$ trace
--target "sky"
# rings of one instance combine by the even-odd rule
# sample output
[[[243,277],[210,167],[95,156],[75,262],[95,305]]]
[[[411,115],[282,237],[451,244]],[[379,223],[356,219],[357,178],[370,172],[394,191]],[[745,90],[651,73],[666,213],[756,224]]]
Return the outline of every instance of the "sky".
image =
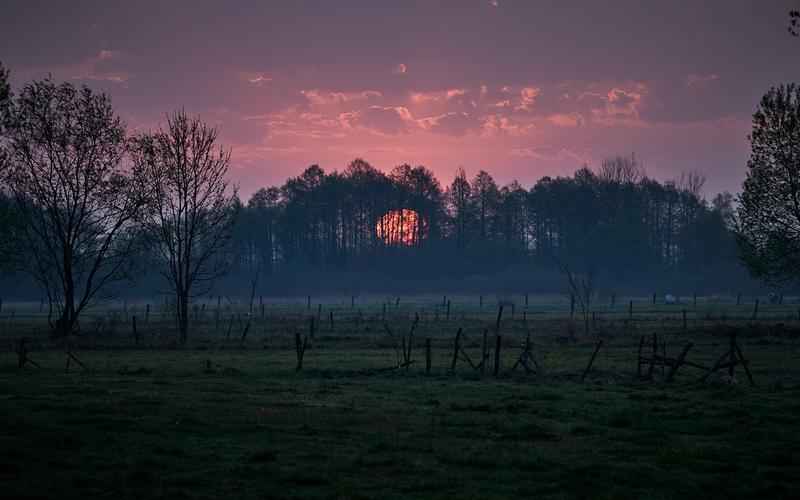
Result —
[[[11,70],[13,86],[47,76],[104,91],[132,131],[162,127],[169,112],[182,109],[218,127],[221,143],[232,150],[231,175],[245,198],[261,186],[280,184],[314,163],[328,171],[343,170],[353,158],[363,158],[384,171],[403,163],[428,166],[446,186],[459,166],[471,177],[482,168],[502,184],[515,179],[529,187],[543,176],[568,175],[585,164],[597,168],[605,157],[635,154],[650,177],[670,181],[684,172],[698,171],[707,177],[705,196],[724,190],[738,192],[745,175],[751,117],[761,96],[772,86],[800,80],[800,39],[788,35],[788,10],[800,7],[800,0],[642,1],[427,0],[409,1],[348,0],[300,1],[39,2],[11,0],[3,3],[0,19],[0,60]]]

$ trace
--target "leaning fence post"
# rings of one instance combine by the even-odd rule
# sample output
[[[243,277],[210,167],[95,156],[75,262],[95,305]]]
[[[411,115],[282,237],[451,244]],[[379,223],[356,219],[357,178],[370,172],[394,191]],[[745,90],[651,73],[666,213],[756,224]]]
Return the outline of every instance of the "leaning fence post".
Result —
[[[681,353],[672,366],[666,380],[669,382],[672,381],[679,368],[684,362],[686,355],[693,345],[690,341],[684,348]]]
[[[581,379],[582,383],[584,381],[592,366],[596,356],[603,342],[601,338],[601,340],[599,340],[587,365],[582,375]]]
[[[755,302],[753,311],[752,315],[752,319],[753,321],[757,320],[759,305],[759,299],[756,299]]]
[[[452,360],[451,365],[451,371],[455,371],[456,364],[458,359],[458,354],[460,350],[460,339],[462,332],[462,328],[459,328],[456,334],[454,344],[454,348]]]

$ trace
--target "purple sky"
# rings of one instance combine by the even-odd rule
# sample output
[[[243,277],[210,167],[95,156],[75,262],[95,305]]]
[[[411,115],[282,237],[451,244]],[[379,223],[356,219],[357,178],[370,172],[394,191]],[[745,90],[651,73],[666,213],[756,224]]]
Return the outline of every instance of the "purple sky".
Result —
[[[327,170],[343,169],[352,158],[362,157],[385,171],[403,162],[427,165],[447,184],[459,165],[470,175],[485,168],[501,183],[516,179],[528,186],[541,176],[570,173],[585,163],[596,167],[607,155],[636,153],[649,175],[665,180],[696,169],[707,175],[706,196],[724,189],[738,192],[747,161],[750,117],[761,95],[772,85],[800,80],[800,41],[787,33],[788,10],[800,7],[800,1],[537,1],[527,0],[393,1],[127,2],[38,2],[13,0],[2,5],[0,58],[11,71],[14,85],[51,73],[58,80],[67,80],[107,91],[131,129],[158,127],[167,112],[182,108],[218,126],[224,143],[233,149],[233,175],[245,197],[262,185],[279,183],[315,162]]]

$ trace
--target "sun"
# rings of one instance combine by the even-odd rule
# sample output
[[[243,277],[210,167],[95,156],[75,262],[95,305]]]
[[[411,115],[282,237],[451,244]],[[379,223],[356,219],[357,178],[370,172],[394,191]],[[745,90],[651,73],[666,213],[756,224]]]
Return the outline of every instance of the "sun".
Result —
[[[398,246],[413,246],[417,244],[422,237],[422,233],[425,227],[424,222],[416,211],[409,209],[400,209],[398,210],[392,210],[383,215],[378,221],[376,225],[376,229],[377,237],[387,245]]]

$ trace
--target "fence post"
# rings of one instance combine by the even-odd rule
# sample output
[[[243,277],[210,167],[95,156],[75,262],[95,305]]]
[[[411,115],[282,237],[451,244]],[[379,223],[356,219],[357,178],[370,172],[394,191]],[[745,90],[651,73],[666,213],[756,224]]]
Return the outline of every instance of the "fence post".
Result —
[[[501,335],[497,333],[496,337],[496,341],[494,361],[494,376],[498,376],[500,364],[501,340]]]
[[[139,343],[139,337],[137,329],[136,321],[136,317],[134,314],[132,317],[132,329],[135,340],[135,343],[138,347]]]
[[[581,379],[582,383],[584,381],[592,366],[598,352],[603,342],[601,338],[601,340],[599,340],[587,365],[582,375]]]
[[[632,320],[633,318],[633,300],[630,300],[629,303],[629,320]]]
[[[458,359],[458,355],[460,348],[460,339],[462,331],[462,328],[459,328],[456,334],[454,343],[454,347],[453,356],[451,364],[451,371],[455,371],[456,364]]]
[[[754,309],[752,315],[752,319],[753,321],[757,320],[759,305],[759,299],[757,299],[755,300]]]

